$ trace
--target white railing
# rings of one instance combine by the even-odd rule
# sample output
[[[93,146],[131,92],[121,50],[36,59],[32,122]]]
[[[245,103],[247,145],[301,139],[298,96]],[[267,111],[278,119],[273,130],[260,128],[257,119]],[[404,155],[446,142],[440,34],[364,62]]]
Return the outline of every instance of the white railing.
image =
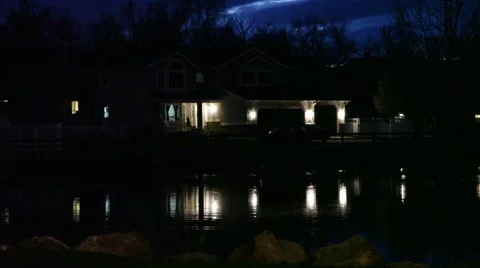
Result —
[[[345,127],[345,132],[352,133],[372,133],[376,132],[383,133],[401,133],[410,132],[413,130],[412,125],[408,121],[404,119],[398,120],[392,119],[392,120],[380,118],[350,118],[346,120]]]

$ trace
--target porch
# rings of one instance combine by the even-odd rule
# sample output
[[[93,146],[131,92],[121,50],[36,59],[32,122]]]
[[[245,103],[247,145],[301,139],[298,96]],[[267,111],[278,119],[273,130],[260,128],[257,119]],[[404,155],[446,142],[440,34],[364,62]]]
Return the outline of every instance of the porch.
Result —
[[[166,132],[180,132],[191,131],[199,129],[207,129],[213,126],[220,124],[220,105],[218,101],[200,102],[194,102],[191,101],[187,102],[171,102],[155,103],[155,118],[159,119],[155,123],[157,127],[161,128]]]

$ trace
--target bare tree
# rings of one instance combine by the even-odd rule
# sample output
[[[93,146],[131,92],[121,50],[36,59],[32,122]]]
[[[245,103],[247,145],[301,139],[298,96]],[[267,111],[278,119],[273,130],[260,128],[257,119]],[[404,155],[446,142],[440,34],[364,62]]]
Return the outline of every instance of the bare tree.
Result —
[[[408,35],[416,44],[410,44],[411,48],[414,52],[423,56],[432,58],[439,56],[445,60],[450,61],[458,57],[461,50],[469,46],[477,31],[479,25],[480,5],[479,1],[473,0],[419,0],[415,1],[401,0],[397,0],[396,5],[396,10],[394,15],[395,21],[395,27]]]
[[[357,52],[357,47],[355,41],[349,38],[346,31],[348,25],[347,23],[339,24],[332,22],[325,22],[316,17],[311,16],[303,20],[297,20],[292,23],[293,31],[291,38],[293,45],[296,49],[298,54],[308,56],[313,56],[321,58],[327,63],[331,65],[336,66],[343,64]]]
[[[255,19],[252,15],[252,17],[248,17],[243,14],[239,14],[230,18],[227,23],[228,24],[232,27],[234,31],[242,41],[245,47],[246,46],[248,45],[248,41],[253,34],[254,34],[256,30],[255,23]]]

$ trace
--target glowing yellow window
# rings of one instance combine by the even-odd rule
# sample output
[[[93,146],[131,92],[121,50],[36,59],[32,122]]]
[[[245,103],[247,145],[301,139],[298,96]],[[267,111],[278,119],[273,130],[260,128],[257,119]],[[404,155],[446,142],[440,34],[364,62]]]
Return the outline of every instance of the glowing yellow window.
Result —
[[[71,113],[73,114],[77,114],[79,111],[79,102],[77,101],[72,101],[71,104]]]

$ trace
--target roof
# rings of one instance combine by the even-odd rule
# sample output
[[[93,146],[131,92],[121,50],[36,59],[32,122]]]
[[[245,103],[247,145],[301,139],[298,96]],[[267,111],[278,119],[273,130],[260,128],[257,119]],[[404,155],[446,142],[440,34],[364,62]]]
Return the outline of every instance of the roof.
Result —
[[[340,89],[332,91],[329,87],[324,90],[321,88],[316,89],[305,85],[293,86],[283,85],[285,86],[257,87],[228,88],[224,89],[246,100],[330,100],[349,99],[343,94],[338,94],[342,92]]]
[[[152,92],[152,97],[156,99],[160,99],[163,101],[181,101],[185,102],[192,101],[192,102],[201,101],[220,100],[229,93],[219,88],[215,89],[214,87],[208,88],[202,87],[196,90],[190,90],[182,92],[177,93],[161,91],[156,91]]]

